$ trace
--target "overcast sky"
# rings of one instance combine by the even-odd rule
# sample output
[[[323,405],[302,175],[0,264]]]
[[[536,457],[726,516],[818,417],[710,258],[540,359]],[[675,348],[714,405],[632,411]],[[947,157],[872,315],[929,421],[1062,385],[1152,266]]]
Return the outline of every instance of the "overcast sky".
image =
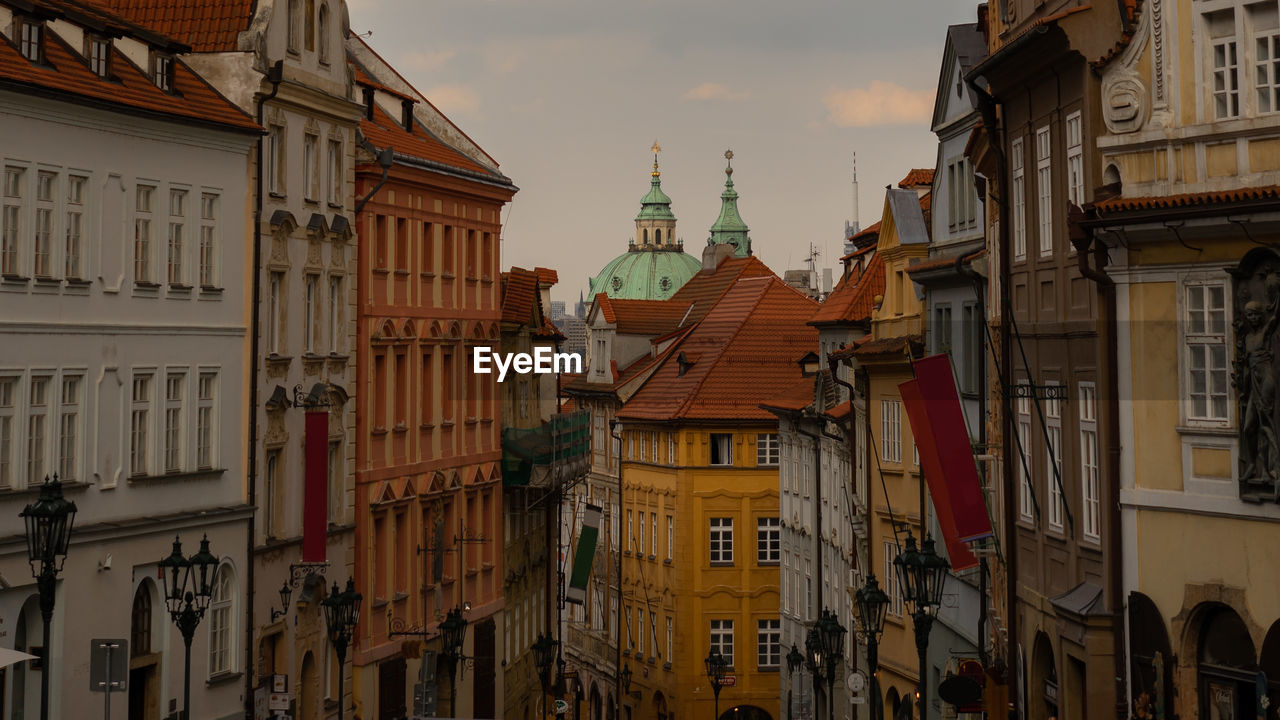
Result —
[[[928,129],[947,24],[974,21],[973,0],[791,0],[349,0],[352,31],[371,34],[368,42],[499,163],[521,190],[506,211],[502,265],[553,267],[560,272],[555,299],[576,299],[589,277],[628,246],[640,200],[648,189],[652,142],[660,142],[662,179],[687,250],[698,257],[720,208],[725,150],[732,147],[740,212],[749,226],[754,252],[777,272],[801,267],[811,242],[820,248],[823,267],[837,264],[843,225],[852,216],[851,159],[856,150],[863,226],[880,219],[886,184],[895,183],[912,167],[934,167],[937,140]]]

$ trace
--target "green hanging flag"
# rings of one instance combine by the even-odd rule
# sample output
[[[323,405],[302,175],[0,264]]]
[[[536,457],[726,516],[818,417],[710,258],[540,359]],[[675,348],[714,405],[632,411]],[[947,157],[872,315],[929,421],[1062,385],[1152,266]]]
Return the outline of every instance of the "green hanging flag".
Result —
[[[566,600],[580,605],[585,603],[587,585],[591,571],[597,542],[602,511],[601,507],[587,504],[573,561],[573,567],[565,597]]]

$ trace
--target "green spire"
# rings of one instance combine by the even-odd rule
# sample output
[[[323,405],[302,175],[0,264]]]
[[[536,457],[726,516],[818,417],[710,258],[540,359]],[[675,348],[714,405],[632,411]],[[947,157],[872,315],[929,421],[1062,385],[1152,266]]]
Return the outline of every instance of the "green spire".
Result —
[[[733,157],[733,150],[727,150],[724,155],[727,160],[725,189],[721,195],[722,205],[719,217],[711,227],[708,244],[729,244],[735,247],[734,256],[745,257],[752,255],[748,227],[742,219],[737,208],[738,193],[734,189],[731,161]]]
[[[651,173],[651,187],[648,193],[641,200],[642,206],[635,220],[672,220],[676,219],[670,208],[671,200],[661,189],[658,153],[662,150],[656,141],[651,149],[654,154],[653,169]]]

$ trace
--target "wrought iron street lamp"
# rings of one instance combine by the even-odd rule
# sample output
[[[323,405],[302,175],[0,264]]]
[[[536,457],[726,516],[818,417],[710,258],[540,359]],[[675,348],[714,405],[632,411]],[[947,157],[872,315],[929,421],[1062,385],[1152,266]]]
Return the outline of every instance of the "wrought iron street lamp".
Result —
[[[339,587],[335,580],[329,594],[320,604],[325,616],[329,641],[333,647],[338,661],[338,720],[342,720],[345,705],[344,668],[347,651],[359,619],[362,600],[362,595],[355,590],[354,578],[349,578],[345,590],[339,592]]]
[[[793,643],[789,652],[786,657],[787,666],[789,671],[788,704],[788,718],[792,718],[794,714],[794,704],[793,700],[795,676],[796,671],[804,664],[805,658],[800,652],[795,644]]]
[[[450,679],[450,718],[456,711],[456,675],[458,662],[463,658],[462,649],[464,643],[466,628],[468,623],[466,619],[462,617],[462,609],[455,607],[449,611],[445,620],[439,625],[442,634],[443,652],[446,658]]]
[[[715,712],[715,719],[719,720],[718,700],[721,688],[725,677],[728,661],[719,650],[712,648],[705,659],[706,674],[713,691]]]
[[[630,689],[633,673],[628,665],[626,665],[621,672],[620,677],[624,697],[625,695],[630,695]]]
[[[920,550],[916,549],[915,539],[908,529],[904,551],[893,561],[904,588],[904,597],[907,603],[912,606],[912,616],[919,661],[920,683],[920,703],[923,713],[928,711],[928,678],[927,653],[929,638],[936,610],[940,605],[949,563],[936,553],[933,539],[925,537]]]
[[[823,647],[817,622],[809,628],[806,635],[805,646],[805,664],[811,674],[813,689],[813,711],[815,718],[818,713],[818,699],[821,692],[821,683],[826,667],[823,654]]]
[[[848,632],[839,622],[834,612],[824,609],[817,624],[818,628],[818,637],[822,647],[822,659],[825,664],[825,674],[828,688],[827,699],[829,720],[834,720],[834,683],[837,673],[837,669],[843,657],[844,636]]]
[[[180,538],[175,536],[171,554],[158,563],[164,585],[166,604],[171,620],[177,627],[183,638],[185,654],[183,720],[190,719],[191,647],[194,633],[202,620],[210,602],[213,588],[213,578],[219,560],[209,552],[209,540],[205,535],[201,541],[199,551],[188,558],[183,555]]]
[[[37,500],[25,506],[20,515],[25,521],[29,563],[36,582],[43,625],[43,637],[41,681],[41,720],[49,720],[49,686],[52,673],[51,624],[54,607],[57,576],[62,569],[67,554],[74,518],[77,511],[76,504],[63,498],[61,483],[55,473],[51,481],[47,475]]]
[[[545,709],[546,695],[552,686],[552,680],[550,676],[551,666],[555,659],[555,650],[559,643],[548,634],[540,633],[532,646],[535,664],[538,671]]]
[[[867,653],[870,678],[870,716],[872,720],[882,720],[883,715],[878,686],[878,643],[883,630],[888,605],[890,601],[888,596],[878,585],[875,575],[870,573],[863,587],[856,592],[856,599],[861,627],[867,643]]]

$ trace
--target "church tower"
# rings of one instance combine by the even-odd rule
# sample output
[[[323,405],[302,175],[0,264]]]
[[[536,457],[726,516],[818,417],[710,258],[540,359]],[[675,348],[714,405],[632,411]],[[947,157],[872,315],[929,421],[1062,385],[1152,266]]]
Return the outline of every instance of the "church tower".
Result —
[[[732,150],[727,150],[724,155],[727,161],[725,188],[721,195],[722,205],[719,217],[711,227],[707,245],[720,244],[727,244],[735,247],[734,256],[745,257],[752,255],[750,238],[747,226],[739,214],[737,206],[738,194],[735,189],[732,179],[733,169],[731,163],[733,156]]]
[[[656,141],[650,149],[654,154],[654,161],[651,173],[651,188],[641,201],[642,206],[635,219],[636,227],[635,242],[640,250],[676,248],[675,224],[676,218],[670,209],[671,199],[662,191],[658,158],[658,154],[662,149]]]

